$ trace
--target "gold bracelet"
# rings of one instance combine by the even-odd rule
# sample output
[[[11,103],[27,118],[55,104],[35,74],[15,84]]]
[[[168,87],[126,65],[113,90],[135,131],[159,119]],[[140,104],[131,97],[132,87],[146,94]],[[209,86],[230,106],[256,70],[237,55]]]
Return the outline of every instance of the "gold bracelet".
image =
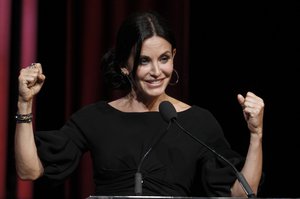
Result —
[[[28,123],[32,122],[33,115],[31,114],[33,113],[25,114],[18,114],[18,112],[15,116],[16,122],[19,123]]]

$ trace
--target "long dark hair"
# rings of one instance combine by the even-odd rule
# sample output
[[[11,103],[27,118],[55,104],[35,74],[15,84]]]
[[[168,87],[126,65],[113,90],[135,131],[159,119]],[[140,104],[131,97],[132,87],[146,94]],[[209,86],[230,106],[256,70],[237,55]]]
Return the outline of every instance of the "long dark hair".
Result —
[[[150,12],[135,13],[129,16],[122,24],[118,32],[117,37],[115,49],[112,49],[105,54],[102,59],[102,66],[104,70],[104,74],[105,82],[109,84],[114,88],[125,89],[130,89],[131,85],[129,79],[121,73],[121,68],[126,67],[127,62],[133,49],[135,55],[133,68],[131,76],[135,78],[136,71],[139,64],[141,49],[143,42],[147,39],[155,35],[159,36],[167,40],[171,45],[172,49],[176,48],[176,44],[174,36],[166,19],[164,18],[156,12],[152,11],[148,11]]]

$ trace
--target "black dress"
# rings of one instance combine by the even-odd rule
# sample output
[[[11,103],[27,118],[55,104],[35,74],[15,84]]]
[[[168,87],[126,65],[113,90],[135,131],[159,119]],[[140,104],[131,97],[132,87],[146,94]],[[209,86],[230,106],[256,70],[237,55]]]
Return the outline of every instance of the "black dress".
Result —
[[[45,168],[44,178],[56,181],[62,181],[76,169],[83,153],[89,150],[91,154],[93,162],[94,182],[96,186],[95,195],[134,195],[134,178],[139,162],[148,149],[153,145],[161,134],[166,133],[160,141],[143,162],[141,169],[143,177],[143,195],[188,196],[229,196],[231,186],[236,178],[231,168],[200,144],[187,135],[174,124],[166,131],[168,125],[162,118],[159,112],[122,112],[112,107],[107,102],[101,101],[94,104],[86,106],[74,114],[60,130],[54,131],[37,131],[35,135],[39,156]],[[189,109],[178,113],[177,121],[186,129],[198,138],[224,156],[240,169],[244,161],[242,157],[231,149],[223,134],[221,127],[210,112],[197,106],[193,106]]]

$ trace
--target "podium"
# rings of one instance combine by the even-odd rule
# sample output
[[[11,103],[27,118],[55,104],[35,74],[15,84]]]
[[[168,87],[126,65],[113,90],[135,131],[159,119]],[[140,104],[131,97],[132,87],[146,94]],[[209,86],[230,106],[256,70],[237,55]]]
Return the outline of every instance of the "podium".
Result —
[[[246,199],[243,197],[187,197],[169,196],[89,196],[89,197],[85,199]],[[276,198],[279,199],[296,199],[294,198]],[[254,198],[257,199],[269,199],[267,198]],[[271,199],[277,199],[275,198],[268,198]]]
[[[235,197],[189,197],[171,196],[89,196],[89,197],[85,199],[232,199]]]

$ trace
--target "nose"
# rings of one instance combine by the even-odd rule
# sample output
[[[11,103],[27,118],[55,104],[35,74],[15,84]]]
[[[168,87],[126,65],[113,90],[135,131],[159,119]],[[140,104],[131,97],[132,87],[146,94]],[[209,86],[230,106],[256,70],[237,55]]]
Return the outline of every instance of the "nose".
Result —
[[[159,76],[161,74],[161,70],[159,64],[157,63],[153,63],[151,67],[151,69],[150,74],[154,76]]]

